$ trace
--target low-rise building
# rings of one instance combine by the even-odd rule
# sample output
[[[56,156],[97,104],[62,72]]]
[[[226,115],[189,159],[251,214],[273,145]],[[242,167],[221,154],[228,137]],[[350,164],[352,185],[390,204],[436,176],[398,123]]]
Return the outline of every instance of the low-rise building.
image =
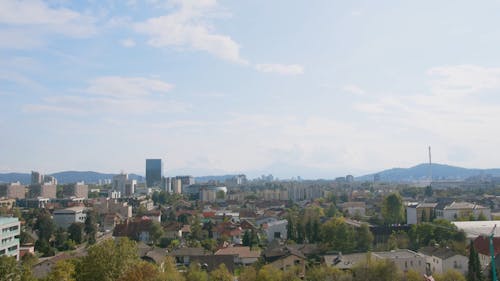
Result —
[[[341,203],[341,207],[342,211],[346,213],[350,216],[365,216],[366,209],[366,205],[365,202],[346,202],[342,204]]]
[[[19,261],[19,240],[18,236],[20,235],[20,223],[18,218],[10,217],[0,217],[0,256],[5,255],[14,257]]]
[[[69,208],[56,210],[53,212],[53,216],[55,224],[59,227],[65,228],[69,227],[72,223],[84,223],[86,219],[85,207],[73,207]]]
[[[436,214],[437,218],[442,218],[451,221],[455,221],[461,218],[468,218],[472,216],[476,219],[480,216],[483,215],[487,220],[491,220],[491,210],[488,208],[474,203],[464,202],[452,202],[451,204],[447,205],[442,208],[436,208]]]
[[[234,263],[239,265],[243,265],[245,266],[250,265],[258,261],[259,258],[261,253],[259,250],[251,250],[250,247],[244,246],[240,247],[231,247],[223,248],[219,250],[214,254],[217,255],[233,255],[234,257]]]
[[[416,224],[420,223],[424,221],[431,221],[431,220],[435,215],[435,209],[438,204],[436,203],[417,203],[413,204],[409,204],[406,209],[407,211],[407,224]]]
[[[276,239],[286,239],[287,237],[287,229],[288,221],[286,220],[280,220],[276,221],[269,222],[264,226],[265,234],[266,232],[268,242],[270,242]]]
[[[468,258],[452,250],[447,248],[429,247],[422,247],[418,252],[425,255],[427,262],[427,268],[430,274],[438,273],[442,274],[450,270],[456,270],[464,274],[468,271]]]
[[[406,272],[411,269],[421,274],[427,274],[426,256],[407,249],[400,249],[384,252],[374,252],[370,254],[366,253],[360,253],[341,255],[343,254],[325,256],[324,260],[327,265],[334,266],[341,269],[350,269],[357,265],[367,261],[367,259],[382,260],[389,260],[395,263],[399,270]]]

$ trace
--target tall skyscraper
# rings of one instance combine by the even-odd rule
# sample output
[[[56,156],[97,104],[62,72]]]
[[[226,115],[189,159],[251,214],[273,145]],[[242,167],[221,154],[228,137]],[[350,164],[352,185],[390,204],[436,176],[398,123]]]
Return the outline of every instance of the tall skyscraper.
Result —
[[[162,182],[163,172],[163,163],[162,159],[146,159],[146,181],[147,187],[160,186]]]

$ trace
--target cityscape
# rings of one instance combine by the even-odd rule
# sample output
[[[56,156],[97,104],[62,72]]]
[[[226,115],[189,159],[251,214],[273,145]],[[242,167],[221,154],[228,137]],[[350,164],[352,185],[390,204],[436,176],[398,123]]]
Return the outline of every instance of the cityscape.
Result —
[[[500,140],[500,21],[498,0],[470,1],[366,1],[319,0],[309,1],[265,0],[243,1],[216,0],[0,0],[0,237],[0,281],[493,281],[500,275],[500,161],[497,153]]]
[[[29,280],[108,280],[103,277],[119,280],[412,280],[469,280],[472,268],[477,276],[488,278],[500,241],[496,227],[500,222],[500,174],[486,174],[481,170],[471,170],[480,173],[469,177],[466,169],[432,163],[429,156],[429,162],[415,167],[412,176],[406,175],[407,179],[395,181],[388,177],[391,170],[356,178],[350,175],[329,180],[308,180],[297,177],[281,180],[267,174],[250,180],[245,174],[197,177],[191,175],[167,176],[163,158],[145,159],[145,176],[130,176],[124,172],[86,183],[83,179],[91,172],[75,174],[81,177],[74,182],[60,182],[55,176],[33,171],[29,175],[29,183],[20,183],[27,178],[17,172],[20,181],[0,183],[0,215],[2,268]],[[451,171],[460,170],[467,178],[459,179]],[[421,178],[417,172],[424,167],[426,172]],[[105,265],[112,259],[116,267]],[[496,251],[491,255],[490,242]],[[96,262],[105,264],[98,270]]]

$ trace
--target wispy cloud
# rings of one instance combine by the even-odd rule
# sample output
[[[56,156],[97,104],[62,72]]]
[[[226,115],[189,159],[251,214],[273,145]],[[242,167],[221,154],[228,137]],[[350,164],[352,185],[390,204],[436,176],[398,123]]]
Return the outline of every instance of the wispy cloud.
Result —
[[[48,6],[45,2],[38,0],[20,1],[10,0],[0,1],[0,24],[5,25],[0,30],[2,37],[0,47],[7,48],[29,48],[38,47],[45,44],[44,36],[48,34],[58,34],[78,38],[87,37],[95,34],[97,30],[94,24],[95,20],[91,17],[66,8],[56,8]]]
[[[438,94],[465,95],[479,92],[479,91],[491,89],[500,88],[500,68],[492,67],[485,67],[474,65],[457,65],[455,66],[449,66],[435,67],[428,70],[428,74],[433,77],[431,84],[431,88],[432,92]]]
[[[171,90],[173,86],[160,80],[140,77],[103,76],[89,81],[88,87],[76,91],[78,94],[59,96],[48,96],[43,98],[41,104],[28,104],[24,106],[23,111],[29,113],[38,113],[42,112],[61,113],[75,115],[96,114],[94,113],[123,115],[130,114],[147,114],[163,112],[182,112],[188,110],[189,105],[163,97],[163,94]]]
[[[345,85],[342,89],[343,91],[357,95],[361,96],[365,95],[365,91],[363,89],[358,86],[353,84],[348,84],[350,85]]]
[[[300,75],[304,73],[304,69],[303,66],[296,64],[288,64],[290,65],[282,64],[255,64],[255,69],[261,72],[270,73],[275,73],[283,75]]]
[[[173,8],[174,12],[158,17],[151,18],[145,21],[134,24],[134,30],[139,33],[149,36],[148,44],[154,47],[172,47],[204,51],[222,59],[237,63],[247,64],[247,62],[240,54],[240,46],[230,36],[218,33],[210,22],[212,17],[216,16],[217,2],[208,0],[209,1],[170,1],[169,3]]]
[[[122,46],[129,48],[133,47],[137,44],[136,43],[133,39],[129,38],[127,38],[120,41],[120,42]]]
[[[127,98],[151,95],[153,93],[164,93],[170,91],[173,87],[173,85],[160,80],[140,77],[105,76],[91,80],[88,87],[85,91],[94,94],[119,98]]]

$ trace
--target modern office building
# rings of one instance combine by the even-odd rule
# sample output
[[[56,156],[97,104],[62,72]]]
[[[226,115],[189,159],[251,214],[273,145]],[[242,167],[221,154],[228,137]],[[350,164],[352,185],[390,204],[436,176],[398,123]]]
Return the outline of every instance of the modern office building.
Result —
[[[19,261],[19,243],[20,227],[20,223],[18,218],[10,217],[0,217],[0,256],[5,255],[14,257]]]
[[[160,186],[162,182],[163,172],[163,163],[162,159],[146,159],[146,181],[147,187],[149,187]]]

